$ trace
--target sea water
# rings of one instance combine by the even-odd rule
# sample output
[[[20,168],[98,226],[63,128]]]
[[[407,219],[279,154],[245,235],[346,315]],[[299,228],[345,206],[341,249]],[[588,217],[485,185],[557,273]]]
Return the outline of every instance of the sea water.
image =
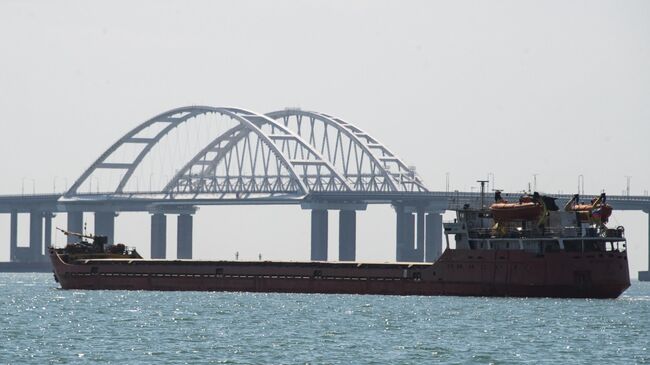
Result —
[[[0,364],[64,364],[68,363],[131,364],[417,364],[444,363],[481,364],[532,363],[565,364],[588,363],[612,363],[629,364],[650,362],[650,283],[633,282],[632,287],[617,300],[427,297],[404,297],[394,296],[188,292],[100,291],[61,290],[50,274],[17,274],[1,273],[0,278]]]

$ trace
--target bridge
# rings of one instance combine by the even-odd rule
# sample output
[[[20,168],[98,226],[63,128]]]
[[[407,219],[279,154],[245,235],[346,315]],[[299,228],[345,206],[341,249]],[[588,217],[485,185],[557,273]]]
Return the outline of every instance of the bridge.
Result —
[[[64,194],[0,196],[0,213],[10,214],[10,260],[20,262],[44,261],[44,247],[51,244],[53,214],[66,213],[68,231],[83,231],[84,214],[94,214],[94,233],[114,238],[116,215],[120,212],[148,212],[151,216],[151,258],[166,258],[166,227],[168,215],[177,216],[177,258],[192,259],[193,216],[201,205],[297,205],[311,213],[311,260],[327,260],[329,211],[338,211],[339,235],[339,261],[354,261],[356,257],[356,214],[371,204],[392,204],[396,213],[396,261],[433,262],[442,253],[442,214],[445,210],[468,203],[477,205],[479,193],[430,191],[416,172],[386,146],[352,123],[324,113],[292,109],[286,109],[264,114],[233,107],[189,106],[166,111],[140,124],[113,144],[89,166]],[[650,211],[650,196],[608,196],[617,209]],[[30,247],[18,247],[18,214],[29,213]],[[650,268],[639,276],[650,280]],[[556,195],[561,201],[570,199],[571,195]]]

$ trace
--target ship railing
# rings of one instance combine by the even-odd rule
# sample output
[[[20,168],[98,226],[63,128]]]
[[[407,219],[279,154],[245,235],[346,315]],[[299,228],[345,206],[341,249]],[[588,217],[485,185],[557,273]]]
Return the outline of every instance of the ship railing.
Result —
[[[470,238],[489,238],[493,237],[493,230],[489,228],[471,228],[468,233]]]
[[[603,237],[622,238],[622,231],[618,230],[607,230],[607,234],[594,228],[590,228],[583,231],[580,227],[546,227],[542,229],[532,229],[510,228],[503,232],[499,232],[490,228],[470,228],[468,233],[470,238],[534,238],[557,237]]]

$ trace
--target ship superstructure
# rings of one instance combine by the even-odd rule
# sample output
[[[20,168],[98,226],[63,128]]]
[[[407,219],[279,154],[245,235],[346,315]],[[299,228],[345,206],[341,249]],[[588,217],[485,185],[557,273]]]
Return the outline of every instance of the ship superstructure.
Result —
[[[556,205],[553,198],[542,196],[536,193],[531,196],[524,194],[518,203],[508,203],[503,201],[498,191],[495,195],[495,203],[488,208],[483,207],[471,208],[469,204],[457,211],[457,218],[454,222],[444,223],[444,230],[448,248],[451,235],[455,242],[455,249],[466,250],[519,250],[540,255],[555,252],[600,253],[626,253],[626,241],[623,227],[609,228],[605,225],[611,211],[611,206],[606,219],[599,212],[605,209],[594,204],[578,206],[582,208],[576,210],[571,200],[562,212]],[[604,201],[604,193],[597,202]]]

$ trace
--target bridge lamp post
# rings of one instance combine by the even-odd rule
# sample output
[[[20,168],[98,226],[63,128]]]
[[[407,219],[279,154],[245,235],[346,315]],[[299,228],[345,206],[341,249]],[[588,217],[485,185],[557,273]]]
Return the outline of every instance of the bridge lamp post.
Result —
[[[162,192],[169,182],[169,176],[167,175],[162,175],[161,179],[163,179],[159,182],[159,186],[160,188],[158,192]]]
[[[89,190],[88,192],[92,194],[93,193],[92,184],[93,178],[95,181],[96,188],[96,193],[99,193],[100,186],[99,185],[99,178],[95,176],[91,176],[88,178],[89,182]]]
[[[448,192],[449,190],[449,174],[447,171],[445,174],[445,191]]]
[[[32,182],[32,194],[35,195],[35,179],[31,178],[22,177],[21,182],[21,195],[25,195],[25,180],[31,180]]]
[[[584,177],[581,173],[578,177],[578,194],[584,195]]]

